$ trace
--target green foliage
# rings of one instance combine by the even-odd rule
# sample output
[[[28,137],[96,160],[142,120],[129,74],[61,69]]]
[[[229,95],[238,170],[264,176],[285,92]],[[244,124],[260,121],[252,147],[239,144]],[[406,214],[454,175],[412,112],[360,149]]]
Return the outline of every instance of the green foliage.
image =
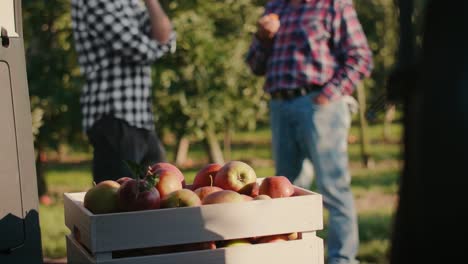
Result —
[[[36,1],[28,0],[23,2],[23,12],[25,48],[27,61],[27,70],[31,105],[37,144],[56,148],[62,142],[77,142],[82,139],[79,103],[79,96],[80,82],[76,56],[72,47],[70,7],[70,1],[66,0]]]
[[[394,0],[355,0],[355,6],[358,16],[366,35],[368,42],[373,54],[374,69],[370,78],[365,80],[366,93],[368,102],[372,102],[380,95],[384,93],[386,80],[395,62],[399,36],[398,33],[398,19]]]
[[[180,135],[194,135],[200,138],[204,138],[206,129],[212,129],[219,132],[223,130],[227,123],[236,128],[254,128],[257,120],[265,120],[267,108],[261,85],[262,80],[253,76],[244,63],[244,57],[250,43],[255,26],[255,22],[263,10],[259,6],[255,6],[251,0],[237,0],[223,1],[206,0],[202,1],[181,1],[168,3],[168,8],[178,35],[178,49],[175,55],[171,56],[156,64],[155,79],[155,105],[157,120],[157,125],[161,124]]]
[[[156,126],[159,131],[169,130],[177,135],[194,135],[200,138],[204,138],[206,129],[222,132],[228,129],[243,130],[255,128],[258,122],[268,122],[267,102],[263,96],[262,86],[263,78],[254,77],[243,60],[255,30],[255,22],[263,11],[265,0],[193,0],[189,1],[159,0],[169,14],[178,34],[178,48],[175,54],[166,57],[155,64],[154,79],[154,90]],[[39,1],[25,0],[23,4],[23,15],[28,77],[36,138],[36,143],[55,148],[62,142],[76,145],[82,143],[84,138],[81,132],[81,117],[79,105],[79,94],[82,84],[71,34],[70,0]],[[371,78],[365,81],[369,102],[373,102],[384,90],[386,79],[394,64],[398,39],[396,11],[392,0],[355,0],[355,6],[374,55],[375,67]],[[419,0],[417,5],[419,9],[423,7],[424,0]]]

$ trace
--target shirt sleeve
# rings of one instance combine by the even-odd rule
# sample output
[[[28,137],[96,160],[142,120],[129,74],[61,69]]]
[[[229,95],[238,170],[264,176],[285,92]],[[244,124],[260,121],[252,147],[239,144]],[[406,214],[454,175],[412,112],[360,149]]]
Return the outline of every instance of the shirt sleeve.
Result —
[[[174,31],[171,33],[170,40],[166,43],[160,43],[156,40],[150,37],[150,26],[141,26],[138,18],[131,17],[125,9],[127,6],[123,5],[119,2],[104,0],[89,0],[88,5],[87,19],[90,31],[96,36],[103,39],[105,44],[111,48],[116,56],[120,56],[126,61],[142,64],[150,64],[167,53],[175,51],[176,41],[176,35]],[[148,18],[145,23],[150,23]],[[139,20],[145,20],[144,17]]]
[[[323,93],[330,99],[338,98],[344,95],[350,95],[362,79],[369,76],[373,67],[372,58],[372,53],[368,46],[367,39],[364,33],[351,0],[338,0],[336,6],[336,12],[333,21],[333,42],[338,62],[338,66],[331,80],[324,86]]]
[[[246,57],[245,61],[249,66],[254,74],[261,76],[266,74],[267,64],[272,52],[272,47],[266,47],[260,43],[260,41],[254,36]],[[273,6],[272,1],[266,5],[264,14],[269,13]]]
[[[254,36],[254,38],[248,52],[246,59],[246,61],[249,66],[254,74],[261,76],[266,74],[267,63],[269,58],[270,58],[271,52],[271,48],[263,47],[260,42],[261,41],[257,40]]]

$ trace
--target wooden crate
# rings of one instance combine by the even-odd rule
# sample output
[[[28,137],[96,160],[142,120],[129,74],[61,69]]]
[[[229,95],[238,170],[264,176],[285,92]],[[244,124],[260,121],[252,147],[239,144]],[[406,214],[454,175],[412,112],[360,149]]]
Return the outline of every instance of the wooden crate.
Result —
[[[322,200],[321,195],[296,187],[295,196],[286,198],[250,201],[241,203],[232,203],[205,205],[196,207],[164,209],[95,215],[82,206],[85,193],[64,193],[65,224],[71,231],[71,235],[67,236],[67,254],[69,263],[115,263],[119,264],[130,263],[156,263],[160,264],[179,263],[201,263],[205,264],[218,263],[246,264],[258,262],[265,258],[265,263],[274,264],[294,260],[293,263],[323,264],[323,241],[315,235],[315,231],[323,229]],[[284,242],[262,244],[166,254],[117,258],[115,253],[123,251],[202,242],[254,237],[296,232],[302,233],[302,239]]]

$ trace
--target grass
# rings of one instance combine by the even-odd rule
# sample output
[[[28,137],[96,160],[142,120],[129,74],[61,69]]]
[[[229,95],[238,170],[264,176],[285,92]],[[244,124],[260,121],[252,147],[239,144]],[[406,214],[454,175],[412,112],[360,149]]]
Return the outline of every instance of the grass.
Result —
[[[401,126],[396,124],[391,127],[392,139],[387,142],[382,140],[383,128],[379,125],[370,125],[368,132],[371,144],[369,150],[375,162],[375,167],[371,169],[361,167],[359,142],[350,144],[349,149],[350,165],[353,178],[352,183],[352,189],[355,196],[359,217],[360,239],[359,258],[362,263],[385,263],[385,259],[388,249],[392,218],[395,205],[399,172],[401,167],[399,139],[401,135]],[[86,191],[92,184],[90,169],[89,153],[79,153],[83,160],[82,162],[64,163],[48,163],[46,169],[46,180],[51,194],[57,202],[51,206],[40,206],[40,221],[44,256],[50,258],[60,258],[66,256],[65,235],[69,232],[64,224],[62,194],[66,192]],[[262,128],[253,132],[242,132],[234,134],[232,150],[232,159],[248,160],[254,168],[260,177],[274,174],[273,164],[271,160],[270,132],[268,128]],[[206,155],[200,144],[193,144],[190,149],[189,158],[195,161],[206,160]],[[188,183],[190,183],[199,167],[183,169]],[[355,126],[351,130],[351,134],[359,138],[359,130]],[[169,157],[171,157],[174,146],[168,146]],[[325,229],[319,232],[320,236],[326,237],[326,223]],[[327,219],[327,214],[325,210],[325,224]]]

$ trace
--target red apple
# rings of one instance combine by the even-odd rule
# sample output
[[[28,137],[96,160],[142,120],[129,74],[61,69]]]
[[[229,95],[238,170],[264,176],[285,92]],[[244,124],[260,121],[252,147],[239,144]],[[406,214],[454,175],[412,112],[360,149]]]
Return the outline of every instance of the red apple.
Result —
[[[131,177],[122,177],[116,180],[120,185],[121,185],[125,182],[132,179]]]
[[[224,190],[220,188],[215,186],[204,186],[196,189],[194,191],[199,197],[202,200],[208,195],[211,193],[219,191],[220,191]]]
[[[208,195],[204,197],[203,201],[202,199],[202,204],[206,205],[209,204],[226,203],[230,203],[245,202],[244,197],[240,194],[234,191],[230,190],[224,190],[216,192],[215,192]]]
[[[173,192],[168,195],[162,200],[161,205],[162,208],[170,208],[191,207],[199,206],[201,205],[201,201],[197,194],[191,190],[187,189],[181,189]]]
[[[253,182],[246,185],[238,191],[241,194],[247,195],[252,197],[254,198],[259,195],[259,185],[257,182]]]
[[[177,176],[182,184],[183,187],[185,187],[185,178],[182,172],[174,165],[170,163],[166,162],[159,162],[152,165],[149,170],[149,173],[154,173],[156,170],[161,169],[165,169],[174,171],[174,172]]]
[[[106,180],[101,182],[94,186],[86,192],[84,199],[84,207],[90,211],[95,214],[102,214],[109,213],[118,212],[118,204],[117,193],[120,186],[118,182],[110,180]]]
[[[270,243],[287,241],[289,240],[288,235],[284,234],[279,234],[281,235],[277,235],[263,236],[256,239],[256,243]]]
[[[291,197],[294,193],[294,188],[293,184],[289,181],[289,179],[283,176],[272,176],[264,179],[260,186],[259,194],[265,194],[273,198]]]
[[[156,179],[159,179],[155,187],[159,192],[162,199],[171,193],[177,190],[179,190],[183,188],[182,182],[181,182],[179,177],[175,171],[170,169],[166,169],[160,168],[155,171],[154,171],[152,175],[148,175],[147,177],[156,177]]]
[[[160,208],[160,195],[157,189],[153,185],[155,184],[149,182],[146,180],[141,180],[138,182],[133,179],[125,182],[121,185],[118,191],[118,198],[119,208],[123,211],[138,211],[143,210],[156,209]]]
[[[239,161],[230,161],[223,166],[218,172],[215,177],[214,185],[226,190],[232,190],[237,192],[245,186],[256,181],[256,174],[253,168],[249,165],[243,162]]]
[[[221,168],[222,166],[219,164],[215,163],[211,163],[206,165],[201,169],[198,172],[195,176],[192,186],[192,190],[195,190],[201,187],[206,186],[212,186],[214,182],[216,174]]]

